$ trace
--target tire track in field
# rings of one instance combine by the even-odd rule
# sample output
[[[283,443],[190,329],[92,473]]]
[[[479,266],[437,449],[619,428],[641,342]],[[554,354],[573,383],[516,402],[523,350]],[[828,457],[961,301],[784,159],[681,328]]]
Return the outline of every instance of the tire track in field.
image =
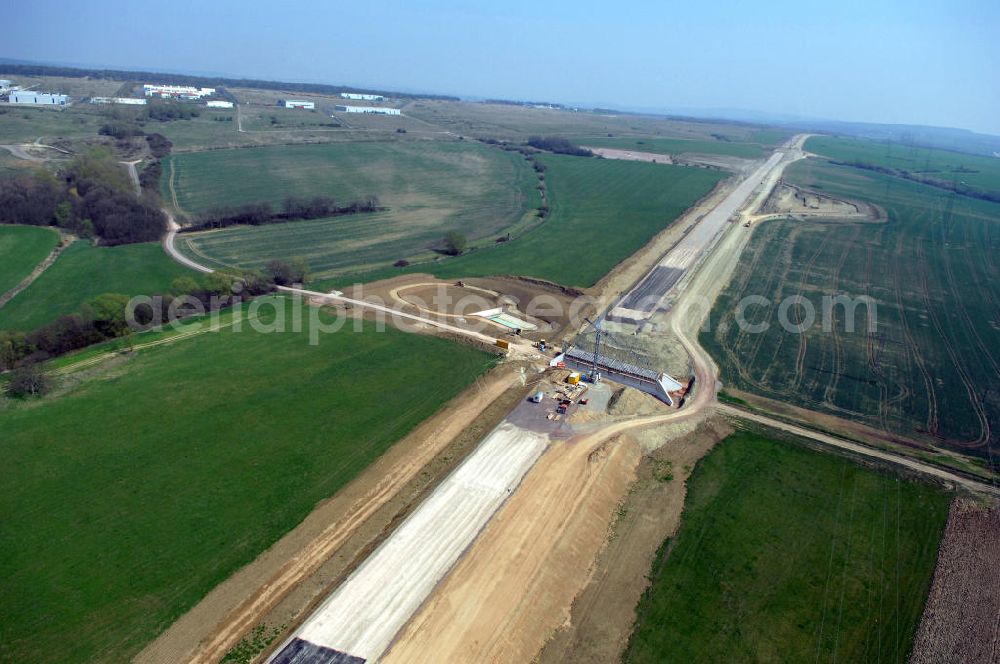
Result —
[[[937,398],[933,383],[922,356],[919,347],[916,343],[906,315],[906,308],[903,301],[902,294],[901,274],[899,268],[892,268],[896,304],[901,323],[901,327],[906,341],[908,354],[912,355],[924,382],[928,403],[928,412],[926,422],[926,429],[931,435],[938,436],[939,424]],[[904,254],[903,247],[905,237],[901,232],[897,237],[894,255],[898,258]]]
[[[936,311],[930,299],[929,287],[925,270],[919,270],[919,280],[923,299],[933,325],[945,348],[955,368],[964,387],[970,403],[976,416],[980,423],[981,432],[979,437],[971,441],[955,441],[960,446],[970,448],[987,446],[991,434],[989,421],[974,385],[954,347],[950,340],[946,335]],[[922,238],[917,238],[916,245],[916,255],[918,264],[925,265],[926,257]],[[950,295],[955,299],[955,292]]]
[[[893,378],[883,369],[883,358],[885,354],[885,331],[874,337],[872,331],[867,331],[868,353],[868,362],[872,371],[879,379],[878,384],[880,395],[880,401],[879,408],[881,425],[883,430],[890,431],[889,422],[890,413],[897,411],[901,414],[898,404],[908,398],[912,392],[907,384]],[[872,291],[872,268],[873,250],[869,247],[866,251],[865,282],[865,292],[872,302],[876,301]],[[894,385],[897,391],[895,395],[890,397],[890,384]]]
[[[980,335],[966,307],[963,299],[958,296],[959,291],[954,274],[951,258],[946,251],[944,259],[945,272],[949,288],[957,305],[963,321],[973,337],[982,356],[986,358],[996,376],[1000,378],[1000,366]],[[969,272],[977,286],[977,293],[984,294],[991,307],[995,307],[992,301],[992,297],[988,290],[981,288],[978,280],[975,276],[975,270],[970,268]],[[968,252],[962,251],[966,256]],[[969,264],[968,259],[965,264]]]
[[[175,178],[176,174],[175,169],[175,158],[170,158],[170,174],[168,180],[168,189],[171,197],[171,201],[174,208],[178,213],[184,214],[184,210],[180,207],[175,186]]]
[[[747,345],[754,345],[749,343],[750,338],[749,333],[737,327],[732,349],[726,348],[731,365],[736,368],[737,373],[746,384],[761,390],[766,389],[764,382],[755,380],[750,371],[756,354],[756,345],[747,353],[739,353],[740,349]],[[770,244],[769,240],[773,240],[774,233],[770,233],[757,247],[750,265],[743,275],[742,280],[742,285],[739,291],[740,299],[746,297],[746,289],[749,287],[752,275],[756,274],[756,267]],[[775,271],[768,271],[768,278],[765,286],[769,289],[774,281]],[[764,334],[760,334],[757,339],[758,346]]]
[[[801,232],[799,227],[793,227],[785,240],[784,259],[782,263],[785,267],[780,270],[774,269],[768,271],[768,279],[763,290],[772,294],[771,303],[768,307],[768,315],[765,319],[770,325],[770,312],[774,310],[774,301],[779,299],[782,291],[781,287],[788,272],[788,268],[792,263],[792,251],[798,237]],[[751,346],[746,364],[748,374],[756,363],[758,355],[767,335],[767,330],[754,335],[755,339]],[[768,369],[764,370],[759,381],[748,378],[748,383],[760,389],[766,389]],[[779,334],[773,356],[777,356],[780,351],[784,336]]]
[[[876,345],[876,338],[877,332],[872,330],[870,325],[866,325],[866,354],[869,367],[873,374],[879,378],[878,384],[879,392],[878,415],[881,428],[887,431],[887,399],[888,389],[885,383],[885,376],[881,369],[881,354]],[[873,252],[871,248],[867,246],[864,271],[865,295],[871,299],[872,267]],[[880,353],[879,358],[875,357],[876,351]]]
[[[805,370],[804,365],[808,346],[807,335],[803,333],[799,333],[799,346],[795,366],[795,372],[790,389],[797,390],[801,385]],[[803,269],[796,296],[802,298],[802,293],[806,286],[806,281],[820,255],[823,251],[829,239],[830,233],[824,230],[821,241],[807,264]]]
[[[831,316],[830,327],[833,343],[833,360],[830,378],[824,391],[824,401],[832,407],[836,407],[834,400],[840,376],[844,368],[843,351],[842,341],[838,329],[838,322],[833,314],[836,308],[831,306]],[[857,226],[853,226],[853,233],[845,244],[839,260],[836,265],[830,281],[831,296],[839,292],[840,276],[848,258],[853,252],[860,230]]]
[[[0,294],[0,308],[4,307],[19,294],[25,290],[40,277],[42,273],[52,266],[63,251],[76,241],[76,235],[68,234],[61,235],[57,244],[48,255],[37,264],[28,275],[17,284],[5,293]]]

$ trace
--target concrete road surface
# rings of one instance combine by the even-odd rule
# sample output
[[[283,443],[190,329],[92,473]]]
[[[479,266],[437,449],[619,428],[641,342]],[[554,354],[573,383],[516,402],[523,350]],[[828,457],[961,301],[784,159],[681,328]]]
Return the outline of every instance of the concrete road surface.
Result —
[[[504,421],[477,448],[363,564],[324,603],[276,652],[268,661],[273,664],[373,661],[383,653],[396,635],[448,572],[548,446],[548,434],[521,428]]]
[[[677,243],[648,275],[634,286],[610,312],[609,319],[636,322],[647,320],[661,305],[690,267],[694,265],[734,214],[743,208],[785,156],[783,152],[776,152],[741,182],[714,208],[710,211]]]

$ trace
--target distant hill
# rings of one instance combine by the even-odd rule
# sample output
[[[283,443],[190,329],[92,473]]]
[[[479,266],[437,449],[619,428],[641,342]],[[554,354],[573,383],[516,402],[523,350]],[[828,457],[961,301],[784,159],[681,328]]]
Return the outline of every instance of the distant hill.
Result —
[[[887,142],[897,143],[901,145],[937,148],[955,151],[994,156],[1000,152],[1000,137],[961,129],[914,125],[892,125],[868,123],[827,121],[816,121],[788,123],[788,126]]]

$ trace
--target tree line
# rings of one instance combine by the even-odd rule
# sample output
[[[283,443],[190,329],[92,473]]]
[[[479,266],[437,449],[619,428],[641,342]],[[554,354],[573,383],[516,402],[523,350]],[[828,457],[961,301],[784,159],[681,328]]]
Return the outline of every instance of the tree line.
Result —
[[[200,116],[200,111],[198,107],[192,105],[179,103],[157,103],[146,106],[141,112],[135,112],[131,109],[114,108],[109,112],[107,121],[102,124],[98,130],[98,134],[112,137],[120,140],[132,137],[144,136],[145,132],[143,128],[148,122],[169,122],[179,120],[187,120]]]
[[[1000,203],[1000,193],[983,190],[958,181],[950,181],[917,174],[907,171],[879,165],[861,160],[840,161],[834,160],[829,160],[831,164],[846,166],[871,171],[904,179],[945,190],[960,195],[996,203]],[[968,172],[977,172],[973,170],[958,170],[957,173]]]
[[[277,210],[268,202],[262,202],[226,207],[217,207],[205,214],[200,216],[191,224],[183,228],[180,232],[189,232],[221,228],[236,225],[264,225],[292,221],[313,219],[384,210],[376,196],[369,196],[360,200],[341,205],[333,197],[318,196],[309,198],[290,197],[286,198],[281,208]]]
[[[562,137],[546,136],[530,136],[526,144],[537,149],[564,155],[591,157],[593,154],[590,150],[583,148],[574,144],[567,139]]]
[[[276,260],[269,261],[264,270],[218,271],[206,275],[200,282],[191,277],[179,277],[172,282],[169,292],[154,294],[131,307],[129,295],[117,293],[104,293],[90,300],[73,313],[61,316],[51,323],[30,331],[0,331],[0,371],[11,371],[7,387],[8,395],[17,397],[34,396],[45,393],[52,385],[41,369],[41,362],[102,342],[128,336],[134,332],[159,327],[174,320],[222,309],[251,298],[273,292],[276,286],[305,282],[309,276],[309,267],[304,259],[297,257],[290,261]]]
[[[42,171],[0,181],[0,223],[59,227],[83,237],[99,237],[102,243],[109,246],[158,240],[166,229],[166,218],[151,197],[136,195],[128,176],[109,151],[98,149],[76,157],[55,175]]]
[[[139,174],[140,189],[147,195],[153,198],[159,198],[159,185],[162,173],[162,159],[170,154],[173,144],[163,135],[157,133],[145,134],[145,139],[150,150],[152,158]]]

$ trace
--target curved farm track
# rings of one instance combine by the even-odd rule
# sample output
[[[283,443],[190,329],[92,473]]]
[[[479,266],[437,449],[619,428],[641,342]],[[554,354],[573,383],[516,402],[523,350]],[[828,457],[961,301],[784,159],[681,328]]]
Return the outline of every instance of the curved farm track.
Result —
[[[20,293],[30,286],[35,280],[53,264],[61,253],[77,239],[74,235],[66,234],[61,237],[60,242],[52,251],[49,255],[34,268],[31,273],[13,288],[0,296],[0,309]]]

